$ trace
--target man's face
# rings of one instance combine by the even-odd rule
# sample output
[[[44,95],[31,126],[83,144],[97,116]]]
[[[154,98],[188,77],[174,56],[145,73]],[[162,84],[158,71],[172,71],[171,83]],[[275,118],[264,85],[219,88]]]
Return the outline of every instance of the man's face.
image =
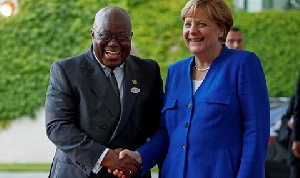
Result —
[[[126,59],[130,53],[131,45],[131,25],[129,19],[121,12],[114,9],[110,9],[109,11],[103,12],[97,20],[97,24],[91,31],[93,42],[93,49],[99,61],[106,66],[113,69],[121,65]]]
[[[241,32],[239,31],[229,31],[228,35],[227,33],[226,42],[226,46],[231,49],[243,49],[243,37]]]

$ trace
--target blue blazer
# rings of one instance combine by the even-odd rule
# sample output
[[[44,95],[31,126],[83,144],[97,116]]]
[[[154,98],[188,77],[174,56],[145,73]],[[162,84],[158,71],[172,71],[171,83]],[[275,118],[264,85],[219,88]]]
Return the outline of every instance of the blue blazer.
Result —
[[[154,165],[164,160],[161,171],[162,178],[191,178],[195,177],[202,178],[264,178],[264,164],[268,145],[270,125],[269,116],[270,111],[269,106],[269,100],[265,78],[259,58],[252,52],[237,50],[230,50],[224,44],[220,55],[213,61],[204,81],[193,96],[192,90],[191,67],[193,65],[194,57],[190,57],[179,61],[171,65],[168,70],[166,85],[166,90],[160,128],[149,142],[137,150],[141,153],[143,161],[143,172],[149,169]]]

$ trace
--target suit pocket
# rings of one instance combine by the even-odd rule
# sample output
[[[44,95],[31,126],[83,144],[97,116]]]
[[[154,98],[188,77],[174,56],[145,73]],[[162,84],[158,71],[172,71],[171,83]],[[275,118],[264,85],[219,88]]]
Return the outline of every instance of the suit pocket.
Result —
[[[229,105],[230,103],[231,96],[227,94],[210,94],[206,96],[204,100],[204,102],[210,104],[214,104]]]
[[[219,118],[221,115],[223,118],[227,118],[224,116],[228,115],[232,108],[230,108],[231,98],[232,97],[228,94],[218,93],[212,93],[214,94],[209,94],[204,98],[205,110],[205,114],[210,118]]]
[[[171,99],[167,100],[161,112],[162,112],[162,119],[165,119],[166,125],[169,129],[170,128],[176,127],[179,121],[178,122],[177,105],[177,99]]]

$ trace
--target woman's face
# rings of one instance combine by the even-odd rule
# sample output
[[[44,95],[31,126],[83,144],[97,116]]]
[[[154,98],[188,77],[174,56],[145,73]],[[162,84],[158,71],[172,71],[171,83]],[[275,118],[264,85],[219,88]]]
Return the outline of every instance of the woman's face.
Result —
[[[202,8],[198,8],[194,17],[189,17],[185,18],[183,28],[183,37],[186,45],[192,53],[196,55],[198,54],[202,54],[206,52],[212,52],[221,45],[221,43],[219,39],[223,36],[224,30],[218,26],[215,22],[210,19],[206,11]]]

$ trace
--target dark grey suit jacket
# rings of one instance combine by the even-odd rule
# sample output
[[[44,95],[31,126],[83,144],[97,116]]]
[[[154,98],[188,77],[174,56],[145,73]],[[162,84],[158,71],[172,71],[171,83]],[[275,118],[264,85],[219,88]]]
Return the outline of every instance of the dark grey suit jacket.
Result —
[[[295,156],[291,150],[293,142],[294,141],[300,141],[300,70],[299,72],[297,86],[295,96],[294,113],[294,119],[293,128],[292,132],[291,137],[289,148],[290,155],[289,160],[288,159],[290,165],[300,165],[300,159]],[[293,174],[293,172],[290,173]]]
[[[114,124],[119,121],[118,115],[115,108],[118,107],[117,100],[109,81],[101,67],[96,60],[93,54],[91,47],[87,52],[78,56],[57,61],[52,64],[50,82],[46,97],[46,130],[48,138],[57,146],[56,151],[49,177],[58,178],[75,178],[98,177],[112,177],[104,167],[96,176],[91,171],[100,156],[105,149],[125,148],[133,150],[145,143],[147,138],[151,137],[159,125],[160,115],[163,93],[161,76],[158,64],[152,60],[144,60],[134,56],[130,56],[126,59],[124,71],[124,87],[123,110],[119,124],[116,129]],[[136,88],[141,89],[139,93],[132,92],[132,88]]]
[[[300,141],[300,71],[299,74],[298,79],[296,92],[295,97],[295,101],[294,118],[294,122],[293,126],[294,134],[294,140],[296,141]]]

